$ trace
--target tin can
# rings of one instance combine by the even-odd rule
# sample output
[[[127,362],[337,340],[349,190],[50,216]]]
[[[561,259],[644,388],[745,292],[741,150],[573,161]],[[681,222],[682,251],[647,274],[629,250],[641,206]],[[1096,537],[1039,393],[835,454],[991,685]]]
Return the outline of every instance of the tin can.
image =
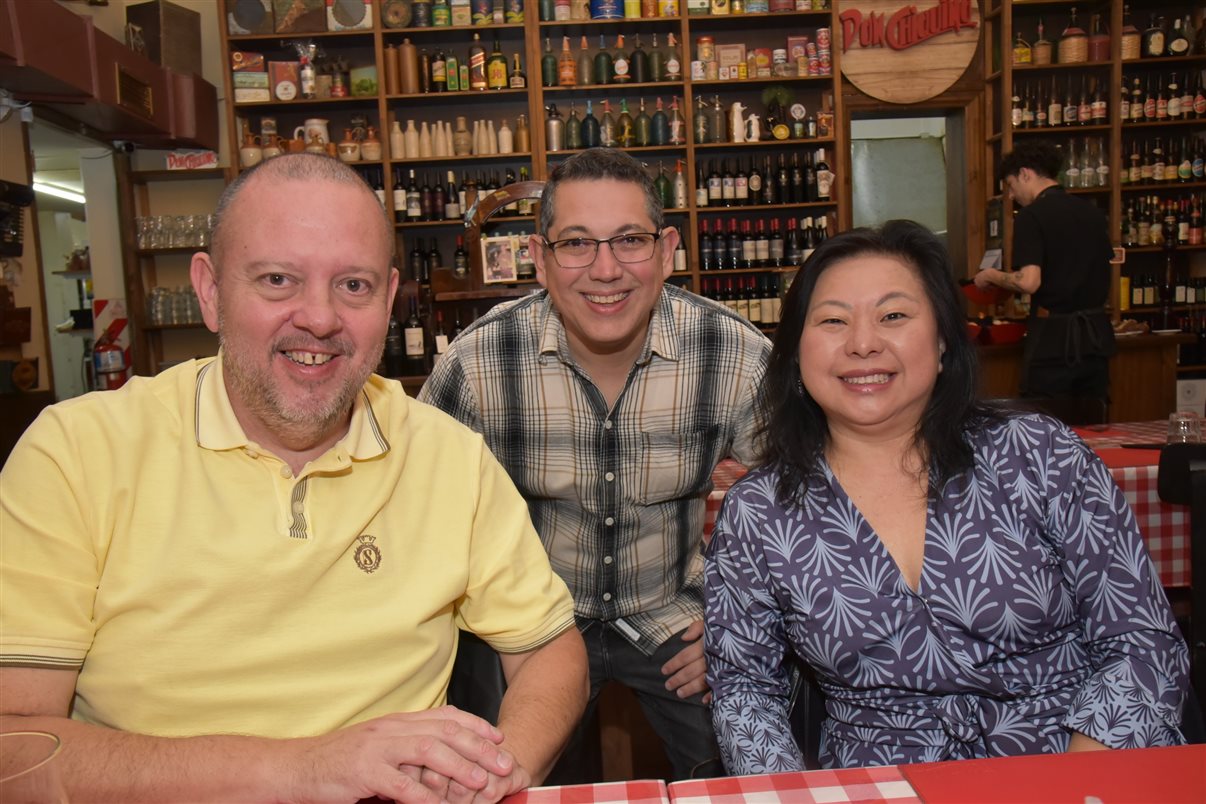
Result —
[[[795,6],[793,0],[769,0],[769,11],[773,13],[793,12]]]
[[[474,25],[479,26],[489,25],[493,23],[493,3],[489,0],[471,0],[471,4],[472,20]]]
[[[658,0],[658,15],[661,17],[675,17],[679,16],[679,4],[678,0]]]
[[[774,65],[787,64],[787,50],[782,48],[777,48],[772,50],[772,64]]]
[[[705,70],[705,65],[702,61],[694,60],[690,64],[690,74],[691,80],[696,81],[705,80],[706,71]]]
[[[622,0],[591,0],[590,5],[590,13],[592,19],[620,19],[624,17]]]
[[[705,80],[718,80],[719,76],[719,64],[715,61],[705,62]]]
[[[710,36],[701,36],[697,38],[697,57],[699,61],[706,63],[715,61],[715,45],[714,38]]]
[[[816,42],[818,49],[828,50],[830,47],[830,35],[831,33],[829,28],[818,28],[816,34]]]

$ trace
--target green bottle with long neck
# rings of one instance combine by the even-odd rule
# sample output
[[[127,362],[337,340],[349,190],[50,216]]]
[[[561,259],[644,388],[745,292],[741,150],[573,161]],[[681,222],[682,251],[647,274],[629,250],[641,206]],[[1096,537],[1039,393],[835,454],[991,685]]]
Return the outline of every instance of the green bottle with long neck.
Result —
[[[594,58],[594,69],[593,73],[596,84],[608,84],[613,82],[613,62],[611,54],[606,48],[606,42],[603,34],[599,35],[599,49]]]
[[[616,122],[612,115],[610,108],[609,101],[605,99],[602,101],[604,110],[600,128],[600,144],[605,147],[614,147],[618,144]]]
[[[635,145],[643,147],[652,145],[652,121],[646,110],[646,102],[644,96],[639,99],[639,111],[634,123],[634,131]]]
[[[600,135],[600,125],[598,119],[593,115],[592,100],[586,99],[586,113],[581,125],[581,148],[588,148],[597,147],[601,144]]]
[[[634,122],[632,117],[629,112],[626,98],[621,98],[620,105],[620,111],[617,119],[616,128],[616,137],[618,146],[622,148],[629,148],[634,146],[635,140]]]

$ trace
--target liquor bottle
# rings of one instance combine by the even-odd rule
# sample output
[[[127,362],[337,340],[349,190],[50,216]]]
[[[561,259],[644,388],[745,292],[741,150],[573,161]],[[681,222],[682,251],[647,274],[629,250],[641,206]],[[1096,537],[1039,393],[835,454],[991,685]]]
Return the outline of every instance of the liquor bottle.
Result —
[[[457,235],[456,240],[456,247],[454,252],[453,269],[453,273],[456,278],[461,279],[468,277],[469,267],[469,260],[468,253],[464,246],[464,240],[462,235]]]
[[[1011,98],[1011,126],[1016,129],[1021,127],[1022,121],[1022,113],[1021,96],[1019,91],[1017,82],[1014,82],[1013,91]]]
[[[1190,47],[1189,38],[1180,18],[1174,18],[1172,30],[1168,34],[1166,47],[1164,55],[1171,56],[1181,56],[1188,55]]]
[[[541,76],[542,86],[547,87],[558,86],[558,64],[557,57],[552,53],[550,37],[545,36],[545,49],[541,61]]]
[[[775,176],[775,181],[777,189],[777,195],[780,203],[793,203],[794,194],[792,190],[788,169],[786,165],[784,154],[779,152],[777,170]]]
[[[683,169],[684,165],[682,159],[676,160],[676,170],[673,182],[672,195],[674,209],[685,209],[687,206],[687,185]]]
[[[653,182],[655,191],[661,203],[663,209],[667,209],[672,208],[673,202],[673,188],[671,183],[665,172],[665,164],[659,162],[657,175]]]
[[[688,269],[688,256],[681,228],[676,227],[678,234],[678,241],[674,252],[673,265],[674,272],[686,272]]]
[[[437,50],[435,55],[430,62],[431,74],[430,82],[433,92],[443,92],[447,91],[447,64],[445,55],[442,50]]]
[[[1168,98],[1166,86],[1162,74],[1157,80],[1156,115],[1156,120],[1163,120],[1168,118]]]
[[[405,193],[406,207],[406,217],[407,221],[413,222],[421,220],[422,216],[421,199],[421,193],[416,180],[414,169],[409,169],[409,181],[407,185]]]
[[[712,105],[709,108],[710,117],[709,126],[712,136],[711,142],[717,143],[726,141],[725,136],[727,129],[727,116],[718,94],[714,96]]]
[[[425,269],[426,261],[426,251],[423,247],[421,238],[416,237],[411,249],[408,254],[408,265],[410,278],[416,281],[421,281],[422,276]]]
[[[526,114],[518,114],[514,135],[514,146],[517,153],[527,153],[531,151],[530,138],[530,132]]]
[[[1061,34],[1057,48],[1059,64],[1082,63],[1088,60],[1088,38],[1084,30],[1078,26],[1076,18],[1076,10],[1074,6],[1070,10],[1070,19],[1068,25]]]
[[[784,252],[785,265],[790,266],[799,266],[802,262],[803,258],[802,249],[803,248],[797,227],[796,219],[793,217],[787,219]]]
[[[529,198],[522,198],[517,201],[516,209],[519,215],[530,215],[532,211],[533,200]],[[525,166],[521,166],[519,170],[519,182],[526,182],[530,180],[529,169]]]
[[[372,186],[374,194],[378,199],[383,208],[386,208],[386,193],[384,183],[384,173],[383,169],[378,169],[372,172]]]
[[[750,221],[744,219],[741,223],[741,251],[740,260],[737,267],[743,269],[749,269],[756,266],[756,242],[751,229]]]
[[[641,45],[640,33],[635,35],[635,47],[629,58],[629,63],[631,79],[634,83],[646,83],[650,80],[649,76],[650,68],[648,55]]]
[[[770,263],[770,239],[766,229],[764,220],[760,219],[756,221],[754,236],[754,267],[767,267]]]
[[[604,147],[615,147],[618,143],[616,122],[611,113],[608,98],[602,101],[604,111],[600,126],[600,144]]]
[[[1062,116],[1063,123],[1065,126],[1078,124],[1078,108],[1073,88],[1072,77],[1069,76],[1066,83],[1066,89],[1064,99],[1064,106]]]
[[[1101,14],[1092,14],[1090,33],[1088,40],[1088,60],[1092,62],[1104,62],[1110,59],[1110,36],[1101,30]]]
[[[723,202],[723,178],[717,169],[714,161],[709,162],[710,170],[707,181],[708,201],[708,206],[720,206]]]
[[[569,36],[563,36],[563,42],[558,62],[557,85],[564,87],[573,87],[577,85],[577,63],[570,49]]]
[[[618,34],[616,48],[612,60],[612,67],[613,79],[615,83],[627,83],[631,81],[630,66],[628,55],[624,48],[624,43],[623,34]]]
[[[1088,87],[1088,80],[1087,76],[1082,74],[1081,90],[1079,98],[1077,122],[1081,125],[1089,125],[1092,121],[1092,109]]]
[[[1045,88],[1040,82],[1038,93],[1036,100],[1037,106],[1036,105],[1034,124],[1036,128],[1043,128],[1047,127],[1049,118],[1049,105],[1045,93]]]
[[[1031,86],[1028,83],[1023,91],[1021,122],[1021,128],[1028,129],[1034,127],[1035,119],[1035,112]]]
[[[430,180],[430,174],[424,173],[423,179],[420,189],[420,201],[421,219],[425,221],[437,220],[439,217],[436,212],[434,188]],[[442,205],[440,209],[442,214]]]
[[[651,122],[650,126],[651,130],[650,143],[655,146],[662,146],[670,144],[670,121],[663,107],[663,103],[660,95],[656,100],[655,112],[651,117]]]
[[[469,90],[483,91],[488,88],[486,60],[487,60],[486,51],[481,42],[480,33],[474,32],[469,49]]]
[[[423,325],[418,315],[416,297],[410,296],[410,313],[403,328],[403,335],[405,355],[405,371],[408,376],[420,376],[426,373],[426,354],[425,333]]]
[[[588,86],[597,83],[603,83],[596,80],[594,76],[594,63],[592,58],[588,51],[587,35],[581,35],[580,48],[577,58],[577,64],[578,84],[584,86]]]
[[[759,289],[759,281],[765,277],[757,277],[751,276],[746,278],[745,287],[745,294],[748,306],[749,319],[752,323],[761,324],[763,320],[762,307],[761,303],[762,299],[762,295]]]
[[[633,147],[635,140],[634,122],[632,117],[629,112],[626,98],[621,98],[620,103],[620,110],[615,123],[615,132],[616,144],[618,147],[625,148]]]
[[[402,328],[396,318],[391,315],[388,325],[383,354],[383,366],[384,376],[391,377],[399,377],[403,375],[405,354]]]
[[[1152,157],[1151,181],[1155,182],[1163,182],[1166,178],[1165,174],[1166,160],[1161,138],[1157,137],[1151,151]]]
[[[1168,119],[1180,120],[1182,114],[1181,103],[1181,93],[1177,78],[1176,72],[1172,72],[1168,85],[1168,100],[1166,110]]]
[[[1048,119],[1048,125],[1055,127],[1063,125],[1063,104],[1059,97],[1056,79],[1053,75],[1051,85],[1051,93],[1048,99],[1048,107],[1047,111]]]
[[[802,203],[814,200],[809,197],[808,186],[804,171],[800,167],[797,153],[793,151],[791,160],[789,192],[785,200],[789,203]]]
[[[735,310],[740,317],[749,320],[750,314],[748,297],[744,291],[744,282],[742,278],[737,278],[733,293],[733,297],[735,304]],[[747,220],[744,225],[749,225]]]
[[[647,114],[645,98],[642,96],[639,100],[638,114],[635,119],[633,124],[634,140],[635,145],[639,147],[645,147],[653,144],[652,131],[652,118]]]
[[[404,222],[407,218],[407,199],[405,186],[402,181],[400,168],[395,167],[393,172],[394,174],[394,181],[392,191],[392,197],[395,220],[397,222]]]
[[[1194,116],[1199,119],[1206,117],[1206,81],[1201,77],[1200,73],[1195,73],[1196,82],[1196,91],[1194,92],[1193,103]],[[1206,31],[1206,22],[1204,22],[1200,30]],[[1206,53],[1206,49],[1202,52]]]
[[[576,110],[576,102],[571,100],[571,110],[569,116],[565,121],[564,130],[564,144],[566,149],[571,150],[578,150],[582,148],[581,123]]]
[[[1122,60],[1134,60],[1140,58],[1141,44],[1142,37],[1139,31],[1133,24],[1131,20],[1129,5],[1124,5],[1123,24],[1120,36],[1120,48]]]
[[[730,270],[736,269],[740,266],[742,255],[742,236],[738,229],[737,219],[733,218],[729,218],[728,231],[726,239],[725,261],[722,267]]]
[[[665,80],[665,53],[658,47],[658,37],[656,32],[652,34],[652,45],[649,55],[649,81],[656,82],[660,82]]]
[[[443,267],[443,259],[439,249],[439,242],[437,237],[431,237],[431,246],[426,254],[425,279],[429,281],[431,276],[436,269]]]
[[[527,78],[522,66],[521,55],[517,52],[513,54],[513,64],[510,77],[508,82],[511,89],[525,89],[527,86]]]
[[[1093,80],[1090,108],[1091,122],[1095,125],[1105,124],[1108,120],[1108,104],[1100,84],[1095,77]]]
[[[1143,92],[1140,78],[1136,76],[1133,80],[1131,92],[1130,115],[1129,116],[1131,121],[1139,121],[1143,119],[1144,111]]]
[[[586,99],[586,113],[581,125],[581,148],[588,148],[598,147],[600,144],[600,125],[598,119],[593,115],[592,100]]]
[[[434,349],[433,360],[433,365],[438,364],[448,349],[449,345],[449,337],[444,326],[443,315],[442,311],[436,310],[436,321],[433,333],[433,345]]]
[[[708,206],[708,189],[702,161],[701,159],[697,165],[697,171],[695,189],[695,205],[702,208]]]
[[[1164,18],[1151,13],[1149,28],[1143,33],[1141,51],[1144,58],[1160,57],[1164,55],[1166,46],[1166,37],[1164,29]]]
[[[768,263],[769,267],[780,267],[784,265],[785,251],[785,241],[780,226],[779,218],[772,218],[770,224]]]
[[[813,226],[813,217],[806,217],[801,219],[801,224],[800,233],[802,246],[801,255],[801,263],[806,263],[811,256],[817,245],[816,236],[816,232]]]
[[[765,184],[762,171],[759,167],[755,158],[751,158],[750,165],[750,169],[747,182],[748,186],[748,203],[757,205],[765,203],[763,197],[763,192]]]
[[[749,179],[748,175],[743,168],[740,159],[737,159],[737,169],[734,175],[734,203],[738,206],[744,206],[750,204],[749,185]]]
[[[459,201],[460,201],[455,180],[454,171],[448,170],[446,173],[446,183],[444,191],[445,200],[443,214],[443,218],[454,220],[460,218],[462,212]]]
[[[594,68],[593,73],[596,84],[608,84],[613,82],[614,72],[614,68],[611,53],[607,50],[603,34],[599,35],[599,48],[594,57]]]
[[[735,177],[732,171],[729,161],[726,159],[723,163],[724,168],[721,180],[721,186],[722,190],[721,203],[726,207],[734,206],[735,200]]]
[[[1031,48],[1032,52],[1031,62],[1036,65],[1049,65],[1052,61],[1053,44],[1045,36],[1045,28],[1043,19],[1040,15],[1037,25],[1037,37]]]
[[[817,180],[817,195],[816,200],[821,201],[826,201],[830,200],[832,183],[834,179],[834,175],[829,165],[826,160],[825,149],[817,149],[817,157],[815,165]]]
[[[714,240],[709,232],[707,219],[700,219],[700,230],[698,239],[699,249],[700,271],[710,271],[715,270],[716,252]]]

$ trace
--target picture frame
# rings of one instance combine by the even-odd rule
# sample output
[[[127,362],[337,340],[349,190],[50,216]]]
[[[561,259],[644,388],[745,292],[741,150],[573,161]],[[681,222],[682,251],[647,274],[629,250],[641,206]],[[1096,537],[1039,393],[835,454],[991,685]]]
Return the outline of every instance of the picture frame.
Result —
[[[485,284],[511,283],[518,280],[516,255],[518,251],[517,237],[510,235],[500,235],[481,238],[481,250],[483,275],[482,279]]]

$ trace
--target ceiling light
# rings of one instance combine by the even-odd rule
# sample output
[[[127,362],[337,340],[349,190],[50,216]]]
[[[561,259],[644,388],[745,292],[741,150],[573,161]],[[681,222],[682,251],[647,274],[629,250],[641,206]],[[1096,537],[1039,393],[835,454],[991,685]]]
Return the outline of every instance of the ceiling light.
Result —
[[[68,188],[36,181],[32,185],[35,192],[41,193],[82,204],[85,203],[85,196]]]

